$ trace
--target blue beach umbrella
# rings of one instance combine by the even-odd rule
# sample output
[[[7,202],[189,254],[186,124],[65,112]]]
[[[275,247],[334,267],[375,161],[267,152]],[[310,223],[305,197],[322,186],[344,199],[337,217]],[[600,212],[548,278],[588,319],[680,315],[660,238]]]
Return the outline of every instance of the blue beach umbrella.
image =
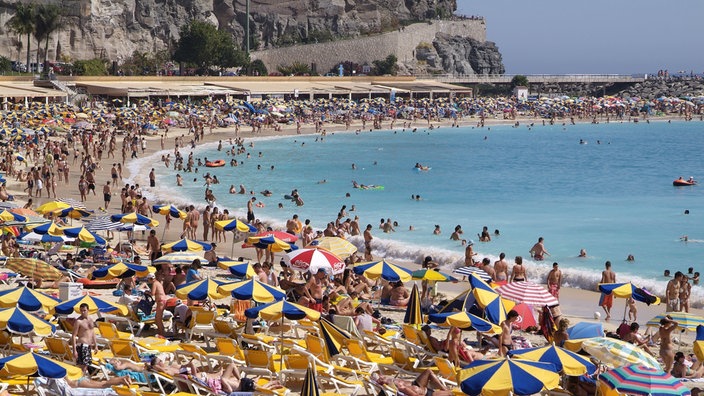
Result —
[[[179,209],[173,205],[153,205],[152,209],[153,211],[163,215],[169,214],[171,217],[175,218],[186,219],[187,214]]]
[[[412,271],[388,262],[385,259],[380,261],[364,263],[357,265],[353,268],[355,274],[364,276],[369,279],[376,279],[381,278],[390,282],[395,282],[399,281],[406,282],[412,280]]]
[[[603,325],[600,323],[579,322],[566,330],[569,336],[569,339],[577,339],[597,337],[604,337],[605,333],[604,332]]]
[[[24,286],[17,288],[0,291],[0,307],[7,308],[11,308],[16,306],[26,311],[31,312],[38,311],[42,309],[48,312],[52,308],[59,304],[61,301],[51,296],[42,293]]]
[[[37,317],[30,313],[19,308],[16,307],[0,310],[0,329],[6,329],[11,332],[21,334],[28,334],[33,332],[38,335],[45,336],[54,333],[55,329],[54,325],[44,320]]]
[[[91,279],[108,280],[117,278],[121,279],[134,276],[145,277],[151,272],[154,273],[157,268],[128,263],[121,263],[121,262],[109,266],[94,270],[91,275]]]
[[[243,222],[236,219],[232,219],[228,220],[223,220],[214,222],[216,229],[226,231],[256,232],[257,228],[253,226]]]
[[[240,278],[251,278],[257,275],[250,263],[245,261],[218,260],[218,267],[222,269],[226,269],[233,275]]]
[[[54,309],[57,314],[62,314],[67,315],[73,313],[80,313],[80,307],[83,303],[88,304],[88,309],[90,314],[101,313],[113,313],[122,315],[126,315],[130,312],[127,307],[121,304],[113,303],[94,296],[86,295],[62,303],[56,306]]]
[[[588,359],[576,353],[556,346],[553,344],[542,347],[514,350],[508,352],[509,356],[527,360],[551,363],[555,365],[557,371],[569,376],[577,376],[585,374],[593,374],[596,370],[596,366]]]
[[[67,242],[72,241],[75,239],[64,236],[54,236],[47,233],[43,234],[39,234],[35,232],[29,232],[27,233],[23,233],[18,236],[18,240],[22,241],[31,242],[57,243],[62,242]]]
[[[130,213],[116,214],[110,217],[110,220],[114,222],[119,222],[125,224],[130,223],[128,224],[148,225],[154,227],[158,226],[159,222],[150,218],[134,212]]]
[[[186,251],[190,252],[201,251],[208,251],[212,249],[212,245],[204,242],[187,239],[182,239],[172,243],[166,244],[161,247],[162,251],[167,252],[182,252]]]
[[[252,319],[260,317],[266,320],[279,320],[283,317],[292,320],[300,320],[306,318],[310,320],[315,321],[320,318],[320,312],[311,309],[285,300],[281,300],[275,302],[245,310],[245,316]]]
[[[479,332],[486,333],[501,334],[502,330],[499,326],[477,316],[466,311],[462,311],[458,312],[451,312],[430,314],[428,319],[432,322],[447,326],[454,326],[464,330],[474,329]]]
[[[203,301],[209,299],[215,300],[227,297],[227,293],[218,292],[218,287],[227,284],[228,282],[217,281],[210,278],[205,279],[188,283],[178,286],[175,294],[178,298],[196,301]]]
[[[469,279],[470,285],[473,287],[472,292],[476,300],[478,306],[483,309],[485,314],[489,321],[496,324],[500,324],[506,319],[507,309],[506,305],[513,305],[513,303],[503,299],[501,297],[490,285],[474,274],[470,274]]]
[[[53,222],[48,223],[42,224],[32,228],[31,231],[40,234],[48,234],[56,236],[63,234],[60,227]]]
[[[506,358],[498,360],[475,360],[459,372],[460,387],[464,393],[473,396],[503,396],[512,393],[516,395],[532,395],[546,389],[553,389],[559,386],[560,377],[553,364]]]
[[[259,303],[268,303],[284,299],[286,296],[286,292],[280,288],[269,285],[254,278],[244,281],[225,284],[218,287],[217,291],[224,294],[229,293],[237,300],[253,300]]]
[[[0,376],[5,378],[13,376],[32,376],[36,375],[47,378],[60,379],[67,377],[74,379],[82,377],[83,373],[81,368],[49,358],[33,352],[26,353],[5,357],[0,359]]]

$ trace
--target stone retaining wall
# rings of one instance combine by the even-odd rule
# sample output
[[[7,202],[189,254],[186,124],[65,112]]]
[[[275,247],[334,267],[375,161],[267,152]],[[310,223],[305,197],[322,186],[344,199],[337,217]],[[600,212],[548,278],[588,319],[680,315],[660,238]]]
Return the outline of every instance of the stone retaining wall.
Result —
[[[302,45],[252,52],[252,59],[258,59],[262,60],[270,72],[274,72],[279,65],[290,65],[296,62],[308,65],[315,64],[318,74],[324,74],[341,62],[352,61],[361,64],[370,64],[375,60],[382,60],[393,53],[402,62],[413,59],[417,44],[423,42],[432,43],[436,33],[440,32],[448,34],[469,37],[481,42],[486,41],[486,29],[485,20],[460,20],[458,21],[433,21],[429,23],[417,23],[406,27],[400,30],[379,35],[314,44]]]

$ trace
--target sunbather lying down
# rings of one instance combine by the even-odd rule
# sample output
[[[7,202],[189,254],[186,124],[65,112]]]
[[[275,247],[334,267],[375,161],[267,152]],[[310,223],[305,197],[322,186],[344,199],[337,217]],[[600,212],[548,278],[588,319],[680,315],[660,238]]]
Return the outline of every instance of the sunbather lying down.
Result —
[[[116,377],[105,380],[93,380],[87,377],[82,377],[77,380],[72,380],[67,377],[66,376],[65,380],[68,385],[73,388],[89,388],[94,389],[109,388],[115,385],[123,385],[130,386],[132,382],[129,376],[123,377]]]
[[[251,392],[260,389],[279,389],[284,387],[277,381],[272,381],[262,386],[258,386],[255,381],[251,378],[241,376],[239,369],[234,363],[231,363],[214,373],[206,373],[202,372],[198,378],[217,394],[223,391],[227,393],[238,392]]]
[[[447,389],[444,385],[429,368],[419,375],[415,380],[411,381],[406,380],[389,376],[379,375],[373,372],[372,379],[379,385],[385,385],[389,384],[395,386],[399,393],[402,393],[407,396],[449,396],[454,395],[452,391]],[[433,389],[428,386],[432,385]]]

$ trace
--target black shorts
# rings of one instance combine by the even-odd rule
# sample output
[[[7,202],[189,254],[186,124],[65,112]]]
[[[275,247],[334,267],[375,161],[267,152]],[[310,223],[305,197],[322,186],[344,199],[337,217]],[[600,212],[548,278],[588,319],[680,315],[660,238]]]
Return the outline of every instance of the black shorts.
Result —
[[[155,187],[155,180],[150,180],[150,187]]]
[[[88,186],[88,190],[95,190],[95,184],[93,183],[89,183]]]
[[[111,200],[111,194],[104,193],[104,201],[106,202],[110,202]]]
[[[84,344],[80,344],[76,346],[77,357],[76,360],[76,364],[79,366],[87,366],[92,364],[92,351],[90,345]]]
[[[251,222],[255,220],[255,217],[253,212],[249,211],[247,213],[247,218],[248,222]]]

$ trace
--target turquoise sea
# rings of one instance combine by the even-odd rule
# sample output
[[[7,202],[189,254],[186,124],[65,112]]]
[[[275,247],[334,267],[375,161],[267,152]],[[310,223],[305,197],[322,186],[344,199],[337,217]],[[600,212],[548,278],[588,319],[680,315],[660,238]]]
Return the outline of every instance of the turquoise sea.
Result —
[[[478,256],[495,258],[504,251],[509,259],[517,255],[528,257],[528,251],[541,235],[550,254],[543,263],[529,263],[529,278],[542,282],[552,261],[559,262],[569,285],[593,289],[606,260],[611,260],[619,281],[631,280],[657,292],[663,292],[667,278],[663,277],[663,269],[704,271],[704,186],[672,187],[672,181],[678,177],[704,177],[701,149],[704,145],[704,122],[609,123],[595,124],[475,128],[448,128],[349,133],[328,133],[324,139],[314,136],[294,136],[254,140],[254,147],[247,147],[250,158],[239,154],[240,167],[200,168],[198,174],[182,174],[187,185],[177,189],[173,170],[167,170],[159,160],[163,152],[131,164],[133,170],[156,167],[160,189],[151,192],[166,202],[203,204],[203,173],[215,174],[222,183],[213,187],[218,205],[243,216],[249,195],[228,194],[229,186],[242,184],[267,206],[255,209],[256,216],[282,226],[294,212],[302,219],[310,219],[317,230],[334,219],[343,204],[350,216],[359,215],[361,225],[374,224],[375,254],[391,260],[419,261],[428,254],[449,270],[463,263],[464,246],[448,239],[455,225],[461,225],[466,239],[473,239]],[[230,161],[230,157],[216,150],[216,143],[196,148],[194,156]],[[476,241],[483,225],[501,233],[487,244]],[[378,227],[381,218],[390,218],[399,224],[394,233],[384,234]],[[306,205],[298,207],[282,197],[297,188]],[[361,184],[385,186],[383,190],[364,190],[352,188],[352,179]],[[698,286],[693,289],[693,300],[704,303],[704,291]],[[415,171],[416,162],[432,168],[428,171]],[[432,235],[435,224],[442,226],[442,235]],[[588,258],[577,258],[581,248],[587,249]],[[259,192],[269,188],[274,195],[265,198]],[[628,254],[634,254],[635,262],[625,261]],[[690,237],[687,243],[680,241],[682,235]],[[420,201],[410,199],[412,195],[421,195]]]

